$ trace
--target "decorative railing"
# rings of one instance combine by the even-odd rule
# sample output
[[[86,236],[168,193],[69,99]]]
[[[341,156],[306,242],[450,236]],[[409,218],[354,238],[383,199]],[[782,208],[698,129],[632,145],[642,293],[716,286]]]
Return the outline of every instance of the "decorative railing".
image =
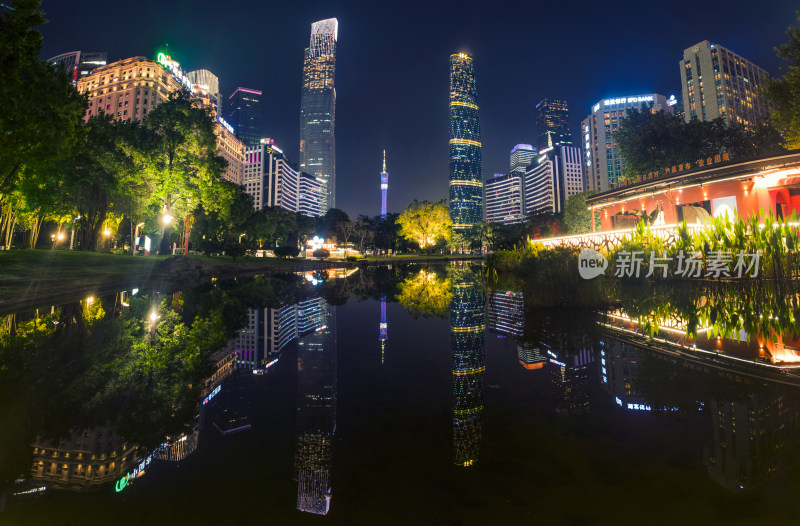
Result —
[[[589,248],[600,251],[611,251],[627,237],[635,232],[635,228],[623,229],[588,233],[551,238],[535,239],[531,242],[538,243],[547,248],[562,246],[580,248],[578,249]],[[656,237],[663,239],[668,247],[673,245],[678,237],[678,225],[673,224],[649,227],[651,234]],[[690,235],[697,231],[705,229],[705,225],[687,225],[687,230]]]

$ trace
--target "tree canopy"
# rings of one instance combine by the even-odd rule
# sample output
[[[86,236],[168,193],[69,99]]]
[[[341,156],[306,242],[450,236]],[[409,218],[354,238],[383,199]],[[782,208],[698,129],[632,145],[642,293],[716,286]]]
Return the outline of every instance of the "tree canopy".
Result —
[[[434,203],[414,200],[407,208],[400,213],[397,222],[400,226],[400,235],[410,241],[416,242],[422,250],[431,247],[441,240],[446,241],[450,239],[453,223],[444,200]]]
[[[782,69],[784,73],[781,77],[769,79],[765,81],[764,95],[773,107],[772,116],[773,122],[778,131],[783,135],[790,149],[800,148],[800,27],[790,26],[787,30],[789,41],[775,48],[779,58],[784,60],[786,64]],[[797,11],[797,18],[800,26],[800,11]]]

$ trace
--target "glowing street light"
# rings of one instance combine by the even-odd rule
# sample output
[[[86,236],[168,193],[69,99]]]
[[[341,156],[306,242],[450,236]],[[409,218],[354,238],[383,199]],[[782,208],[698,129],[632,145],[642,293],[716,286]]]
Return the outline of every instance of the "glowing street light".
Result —
[[[154,309],[150,314],[149,317],[150,321],[153,322],[154,322],[160,317]]]
[[[164,225],[165,226],[169,225],[172,221],[174,219],[172,215],[165,213],[162,217],[162,221]]]

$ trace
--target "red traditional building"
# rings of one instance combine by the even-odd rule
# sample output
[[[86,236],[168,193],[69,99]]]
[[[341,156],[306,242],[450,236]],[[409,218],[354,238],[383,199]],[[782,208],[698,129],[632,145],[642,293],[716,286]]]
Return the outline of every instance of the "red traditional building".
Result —
[[[684,220],[689,224],[705,223],[712,217],[735,213],[738,217],[747,217],[752,214],[771,213],[778,218],[787,218],[796,212],[800,215],[800,151],[794,151],[761,159],[739,162],[730,159],[727,154],[668,168],[657,173],[648,174],[629,184],[587,198],[587,204],[594,213],[599,215],[603,231],[632,227],[639,223],[641,210],[650,215],[657,209],[655,224],[677,224]]]

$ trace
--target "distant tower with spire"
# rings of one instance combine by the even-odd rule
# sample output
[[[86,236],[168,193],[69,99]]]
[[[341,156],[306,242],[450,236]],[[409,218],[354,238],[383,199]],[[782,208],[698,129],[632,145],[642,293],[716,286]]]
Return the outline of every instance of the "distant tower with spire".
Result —
[[[387,216],[387,200],[388,180],[389,174],[387,173],[386,162],[386,152],[387,151],[383,150],[383,162],[382,171],[380,175],[380,179],[381,183],[380,185],[381,191],[381,219],[385,220]]]

